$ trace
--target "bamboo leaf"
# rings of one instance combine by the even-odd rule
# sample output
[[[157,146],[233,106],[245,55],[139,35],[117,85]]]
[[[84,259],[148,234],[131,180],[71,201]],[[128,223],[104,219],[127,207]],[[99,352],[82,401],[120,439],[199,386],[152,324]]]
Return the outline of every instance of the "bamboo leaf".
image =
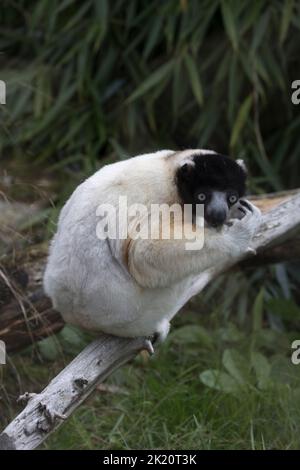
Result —
[[[284,42],[287,36],[288,31],[292,18],[293,14],[294,0],[285,0],[284,4],[283,9],[282,19],[280,29],[280,44],[282,45]]]
[[[268,11],[262,15],[258,22],[253,31],[253,40],[251,46],[251,53],[254,54],[256,50],[259,46],[260,45],[267,30],[268,22],[269,24],[270,18],[269,11]]]
[[[252,104],[252,95],[249,95],[244,101],[240,108],[232,131],[230,142],[230,146],[231,148],[235,146],[238,140],[242,130],[246,123],[247,119],[248,119]]]
[[[186,54],[184,59],[189,75],[189,77],[192,89],[195,97],[200,107],[203,105],[203,91],[198,71],[196,63],[194,59],[191,55],[187,54]]]
[[[235,19],[234,10],[232,7],[233,3],[227,0],[221,0],[221,8],[224,26],[227,33],[231,42],[233,48],[236,52],[238,49],[238,36],[237,27]]]
[[[237,59],[236,55],[233,55],[230,65],[229,75],[228,104],[228,118],[230,123],[232,123],[234,118],[234,114],[236,107],[237,102],[237,98],[239,91],[239,80],[237,70]]]
[[[127,100],[127,104],[134,101],[141,97],[151,89],[167,77],[169,77],[172,70],[174,66],[174,60],[172,60],[157,69],[139,86]]]
[[[153,26],[151,30],[144,48],[143,56],[146,60],[148,58],[155,46],[161,37],[161,31],[163,19],[164,18],[160,16],[156,18],[155,18]]]
[[[258,294],[256,298],[254,303],[252,315],[253,315],[253,331],[259,331],[262,327],[263,316],[264,304],[264,299],[265,291],[263,287]]]

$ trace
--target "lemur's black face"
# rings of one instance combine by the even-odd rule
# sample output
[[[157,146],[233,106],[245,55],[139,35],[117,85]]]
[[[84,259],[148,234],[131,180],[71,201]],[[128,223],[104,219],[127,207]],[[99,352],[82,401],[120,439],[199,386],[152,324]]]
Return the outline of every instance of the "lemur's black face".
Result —
[[[230,208],[245,194],[247,176],[245,171],[237,162],[226,156],[208,153],[206,154],[196,154],[179,168],[176,175],[176,182],[179,194],[184,204],[192,204],[193,208],[193,215],[196,215],[196,204],[204,204],[204,216],[205,220],[210,226],[219,227],[224,224],[228,216]]]

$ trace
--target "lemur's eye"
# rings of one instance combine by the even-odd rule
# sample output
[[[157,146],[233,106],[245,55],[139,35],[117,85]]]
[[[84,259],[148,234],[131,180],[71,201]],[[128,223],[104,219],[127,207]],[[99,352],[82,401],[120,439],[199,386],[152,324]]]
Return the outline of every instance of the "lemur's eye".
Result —
[[[231,194],[228,199],[228,200],[230,204],[234,204],[236,203],[238,199],[237,195],[233,194]]]
[[[198,199],[200,202],[204,202],[206,199],[206,195],[205,193],[201,193],[198,195]]]

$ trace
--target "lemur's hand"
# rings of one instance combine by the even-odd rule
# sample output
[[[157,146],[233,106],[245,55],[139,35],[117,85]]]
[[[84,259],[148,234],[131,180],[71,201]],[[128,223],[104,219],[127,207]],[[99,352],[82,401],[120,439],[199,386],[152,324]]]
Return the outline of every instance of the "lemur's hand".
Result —
[[[238,246],[242,252],[248,252],[256,253],[251,247],[251,241],[258,228],[260,224],[261,218],[261,211],[254,205],[247,200],[241,198],[234,208],[230,213],[231,217],[226,224],[227,233],[234,237]]]

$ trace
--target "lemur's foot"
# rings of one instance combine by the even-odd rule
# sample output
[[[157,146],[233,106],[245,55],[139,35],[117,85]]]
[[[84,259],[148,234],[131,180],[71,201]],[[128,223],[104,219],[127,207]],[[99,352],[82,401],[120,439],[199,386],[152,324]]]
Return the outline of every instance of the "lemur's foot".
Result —
[[[230,217],[226,225],[231,226],[231,230],[248,232],[252,237],[260,223],[261,217],[261,212],[258,207],[246,200],[240,199],[236,206],[235,210],[230,212]],[[234,215],[234,218],[231,217]]]
[[[246,252],[247,254],[255,256],[257,253],[257,252],[254,248],[250,247],[248,247]]]
[[[152,344],[154,344],[156,346],[164,342],[169,332],[170,326],[170,325],[169,321],[165,320],[164,320],[158,325],[158,329],[157,330],[152,337]]]
[[[251,247],[252,243],[252,239],[257,231],[261,222],[261,211],[254,204],[244,199],[240,199],[236,205],[235,213],[240,213],[234,218],[230,218],[224,228],[224,233],[229,236],[232,241],[232,257],[237,259],[242,255],[256,255],[255,250]],[[230,216],[232,216],[231,212]]]
[[[163,342],[166,338],[168,334],[170,328],[170,324],[168,320],[163,320],[158,326],[158,328],[156,332],[152,335],[147,338],[145,338],[144,344],[145,350],[147,350],[150,355],[154,355],[154,345],[156,346]]]
[[[236,219],[242,220],[249,212],[257,216],[261,215],[260,214],[260,210],[255,206],[247,200],[241,198],[230,210],[229,216],[228,218],[228,222],[232,222],[229,224],[231,225],[233,220]]]
[[[154,352],[153,343],[153,339],[149,338],[145,338],[144,344],[144,348],[149,354],[151,356],[153,355],[155,351]]]

